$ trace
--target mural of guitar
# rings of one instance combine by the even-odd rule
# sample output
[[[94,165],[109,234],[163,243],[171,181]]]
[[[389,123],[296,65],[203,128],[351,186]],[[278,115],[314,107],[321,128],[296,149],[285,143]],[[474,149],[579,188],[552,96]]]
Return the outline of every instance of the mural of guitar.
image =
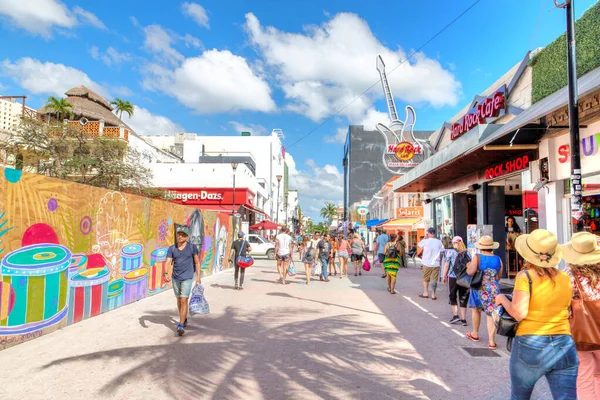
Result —
[[[385,137],[386,145],[382,157],[384,167],[392,173],[402,175],[421,163],[433,152],[428,141],[417,139],[414,134],[414,127],[416,123],[416,112],[412,106],[405,106],[406,117],[404,121],[399,119],[395,103],[385,70],[385,64],[381,56],[378,56],[376,66],[381,78],[382,85],[386,100],[390,121],[389,126],[379,122],[375,128]]]

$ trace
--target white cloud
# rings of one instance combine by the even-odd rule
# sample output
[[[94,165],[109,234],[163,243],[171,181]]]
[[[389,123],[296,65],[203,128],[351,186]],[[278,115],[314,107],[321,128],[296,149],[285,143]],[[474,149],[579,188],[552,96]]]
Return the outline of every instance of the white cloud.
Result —
[[[100,29],[106,30],[107,28],[103,22],[94,14],[90,12],[85,10],[78,6],[73,9],[74,14],[79,17],[81,22],[88,24]]]
[[[50,62],[42,62],[36,59],[25,57],[13,63],[9,60],[4,60],[1,65],[2,74],[9,77],[14,81],[22,88],[33,94],[45,94],[59,96],[63,96],[66,91],[78,85],[84,85],[106,98],[109,97],[108,91],[102,86],[93,81],[88,75],[81,71],[63,64],[58,64]]]
[[[259,124],[253,124],[251,123],[247,124],[235,121],[230,121],[229,123],[233,128],[238,135],[242,132],[250,132],[254,136],[261,136],[269,134],[267,128]]]
[[[311,159],[306,160],[305,164],[308,169],[302,170],[298,170],[293,155],[286,153],[286,162],[288,167],[290,182],[289,187],[299,191],[299,201],[304,215],[308,215],[315,221],[320,221],[320,211],[326,202],[331,202],[338,204],[343,200],[343,174],[336,166],[329,164],[320,167]]]
[[[96,60],[99,60],[100,58],[100,52],[97,46],[92,46],[89,51],[91,56]]]
[[[391,49],[385,46],[375,37],[366,21],[354,14],[346,13],[337,14],[321,26],[307,26],[304,33],[288,33],[272,27],[264,27],[252,13],[247,13],[245,27],[251,42],[263,58],[267,66],[275,70],[279,84],[289,102],[288,109],[306,116],[315,121],[319,121],[343,109],[340,114],[348,119],[351,124],[374,123],[373,118],[385,117],[381,122],[388,122],[387,115],[375,111],[373,100],[384,97],[379,83],[368,94],[356,99],[366,89],[380,78],[375,66],[377,55],[381,55],[386,63],[388,73],[408,56],[401,48]],[[439,62],[419,52],[388,76],[392,90],[398,98],[406,102],[427,103],[437,107],[456,104],[460,95],[460,84],[451,72],[443,68]]]
[[[165,30],[159,25],[154,24],[146,27],[144,29],[145,38],[144,45],[147,50],[155,55],[159,61],[165,62],[171,64],[176,64],[184,59],[183,55],[182,55],[171,46],[175,43],[176,38]]]
[[[190,48],[190,47],[194,48],[198,48],[202,47],[202,43],[199,39],[195,37],[190,34],[186,34],[186,35],[181,37],[181,39],[184,43],[186,47]]]
[[[205,9],[200,5],[196,3],[191,3],[187,2],[182,4],[182,9],[183,13],[189,16],[199,25],[204,27],[208,29],[210,28],[209,23],[209,19]]]
[[[48,38],[52,36],[52,30],[56,27],[69,29],[77,25],[77,20],[74,16],[60,0],[0,0],[0,14],[11,21],[15,25],[26,30],[31,33],[39,35]]]
[[[233,54],[227,50],[221,51],[215,49],[202,52],[200,56],[186,59],[177,67],[173,70],[156,64],[147,65],[143,70],[144,76],[143,85],[146,89],[159,90],[175,98],[181,103],[201,114],[205,114],[245,110],[266,112],[273,111],[276,107],[271,97],[271,90],[266,81],[254,73],[244,58]]]
[[[156,115],[144,108],[138,106],[134,106],[134,114],[130,119],[126,113],[123,117],[123,120],[139,135],[145,136],[170,134],[184,131],[182,127],[165,116]]]
[[[101,53],[97,46],[92,46],[90,49],[90,54],[93,58],[97,60],[101,60],[108,66],[117,65],[123,62],[130,61],[132,58],[131,54],[127,53],[121,53],[112,47],[108,47],[105,53]]]

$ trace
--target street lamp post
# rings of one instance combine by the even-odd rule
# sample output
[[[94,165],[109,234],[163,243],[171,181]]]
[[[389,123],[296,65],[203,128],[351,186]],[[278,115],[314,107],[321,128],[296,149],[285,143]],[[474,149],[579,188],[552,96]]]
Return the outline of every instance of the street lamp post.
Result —
[[[232,210],[232,218],[235,214],[235,200],[236,200],[235,196],[235,192],[236,186],[235,187],[236,172],[238,165],[238,163],[236,162],[231,162],[231,166],[233,171],[233,191]]]
[[[578,89],[576,63],[576,47],[575,32],[574,9],[573,0],[565,0],[560,4],[558,0],[554,0],[556,7],[566,9],[567,30],[568,82],[568,112],[570,132],[571,166],[571,212],[572,220],[577,222],[573,224],[573,233],[579,232],[582,228],[581,221],[583,217],[583,211],[581,202],[582,198],[582,193],[580,147],[578,97]]]
[[[282,177],[282,175],[277,175],[276,178],[278,183],[277,188],[277,202],[276,219],[276,223],[279,224],[278,213],[279,215],[280,200],[279,196],[280,190],[280,184]]]

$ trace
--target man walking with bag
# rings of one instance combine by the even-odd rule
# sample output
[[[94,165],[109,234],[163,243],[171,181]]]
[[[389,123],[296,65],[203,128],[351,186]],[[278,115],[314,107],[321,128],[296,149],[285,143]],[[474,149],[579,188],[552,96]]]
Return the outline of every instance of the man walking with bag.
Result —
[[[251,247],[248,242],[244,239],[244,235],[245,235],[243,231],[238,231],[238,239],[233,242],[231,248],[234,253],[233,258],[235,272],[234,275],[235,283],[234,290],[243,290],[244,277],[245,273],[245,268],[241,268],[238,264],[238,257],[245,257],[248,253],[252,251]],[[238,276],[239,278],[239,286],[238,283]]]
[[[166,283],[172,281],[173,290],[177,300],[177,305],[180,317],[180,321],[177,327],[177,333],[180,337],[185,333],[184,329],[187,325],[188,302],[194,282],[197,284],[201,284],[201,276],[199,254],[198,248],[193,244],[189,242],[189,230],[187,226],[179,226],[177,229],[177,243],[169,247],[167,254],[164,276]]]

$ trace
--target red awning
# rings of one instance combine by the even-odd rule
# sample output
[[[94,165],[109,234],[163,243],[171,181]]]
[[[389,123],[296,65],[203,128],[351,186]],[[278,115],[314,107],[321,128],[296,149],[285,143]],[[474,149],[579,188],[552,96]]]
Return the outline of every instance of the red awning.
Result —
[[[193,207],[208,211],[218,212],[231,214],[232,210],[232,205],[225,204],[223,205],[193,205]],[[250,205],[246,204],[236,204],[233,209],[237,211],[242,206],[250,211],[258,213],[263,215],[267,218],[271,218],[266,213]]]
[[[231,214],[232,212],[232,206],[230,205],[191,205],[191,207],[197,208],[208,211],[218,212]],[[235,210],[239,209],[240,205],[236,205],[234,209]]]

